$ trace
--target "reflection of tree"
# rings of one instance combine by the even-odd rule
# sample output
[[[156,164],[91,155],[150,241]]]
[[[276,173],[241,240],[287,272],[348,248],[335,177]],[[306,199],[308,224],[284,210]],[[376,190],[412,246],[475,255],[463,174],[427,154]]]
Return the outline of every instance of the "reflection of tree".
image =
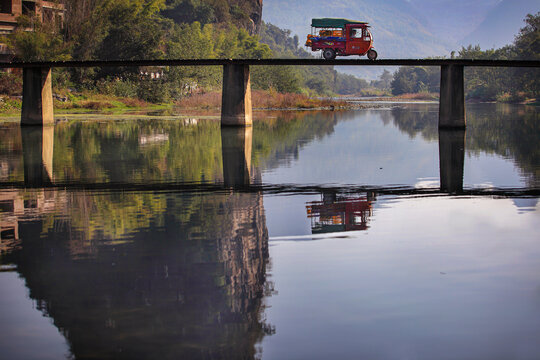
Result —
[[[56,182],[127,182],[131,183],[182,182],[222,182],[222,155],[220,125],[218,121],[151,121],[145,120],[115,121],[108,120],[104,122],[87,122],[60,123],[55,126],[54,148],[54,178]],[[259,167],[274,167],[293,158],[305,144],[331,134],[338,121],[354,118],[354,113],[328,112],[311,112],[280,112],[278,117],[256,121],[254,125],[253,150],[253,165]],[[0,163],[3,168],[9,169],[1,179],[5,181],[23,180],[22,150],[20,127],[14,126],[0,129],[2,138],[14,140],[0,144]]]
[[[191,125],[181,121],[128,121],[124,122],[99,122],[67,124],[58,125],[56,129],[57,136],[55,146],[55,175],[57,180],[74,180],[152,182],[170,180],[190,182],[217,178],[221,172],[221,155],[219,123],[210,121]],[[156,134],[166,135],[165,141],[149,142],[147,139]]]
[[[17,175],[22,174],[23,170],[22,155],[22,140],[20,126],[15,126],[11,127],[5,126],[7,127],[0,127],[0,181],[13,181],[17,179]]]
[[[356,115],[354,112],[280,112],[278,116],[274,119],[255,122],[253,151],[255,156],[254,162],[262,168],[267,169],[290,163],[291,159],[296,159],[300,150],[305,146],[313,141],[318,140],[333,133],[335,127],[339,122],[354,119]]]
[[[502,157],[513,159],[523,174],[527,179],[529,186],[540,188],[540,113],[536,107],[527,107],[499,104],[497,108],[497,116],[493,116],[491,112],[485,111],[483,107],[473,113],[468,119],[466,146],[470,153],[476,154],[481,151],[496,154]]]
[[[22,247],[14,249],[1,260],[15,263],[41,309],[50,316],[68,339],[75,357],[88,358],[157,358],[252,358],[256,356],[255,343],[273,330],[260,319],[267,261],[267,235],[261,194],[228,192],[215,194],[158,194],[150,192],[120,192],[94,193],[51,190],[46,193],[54,206],[19,223]],[[54,180],[62,182],[155,182],[170,181],[187,182],[222,181],[222,152],[219,122],[146,121],[109,123],[94,122],[60,123],[55,127]],[[331,134],[341,114],[310,112],[307,120],[295,113],[255,124],[253,166],[277,165],[307,143]],[[22,157],[21,142],[0,148],[7,159]],[[13,162],[10,181],[23,179],[22,164]],[[14,127],[7,130],[8,137],[20,139],[20,130]]]
[[[468,154],[477,154],[481,152],[513,159],[524,175],[528,180],[530,186],[540,187],[540,175],[538,167],[540,163],[540,114],[535,107],[517,106],[501,104],[494,105],[490,104],[484,105],[480,104],[468,107],[467,113],[466,150]],[[394,118],[394,123],[400,131],[414,137],[419,134],[428,141],[436,141],[438,137],[438,115],[435,107],[427,105],[416,105],[411,108],[396,109],[392,111]]]
[[[256,356],[255,343],[272,330],[261,319],[266,267],[268,256],[267,234],[261,193],[188,194],[131,194],[129,200],[143,205],[147,200],[161,205],[147,213],[136,207],[114,208],[116,194],[88,194],[79,192],[68,194],[66,206],[45,221],[21,222],[20,227],[21,249],[8,254],[4,260],[16,264],[39,308],[54,319],[55,324],[66,337],[76,358],[252,358]],[[119,239],[105,235],[110,224],[102,222],[116,211],[120,211],[125,222],[133,221],[131,233]],[[90,232],[84,227],[101,223],[102,227]],[[77,211],[85,213],[76,224]],[[109,204],[110,208],[99,209],[99,203]],[[137,222],[137,218],[146,218],[143,223]]]
[[[394,125],[403,133],[407,134],[410,138],[414,138],[419,134],[425,139],[429,141],[437,141],[438,137],[438,110],[437,108],[427,104],[415,104],[403,108],[401,107],[392,109],[393,121]]]

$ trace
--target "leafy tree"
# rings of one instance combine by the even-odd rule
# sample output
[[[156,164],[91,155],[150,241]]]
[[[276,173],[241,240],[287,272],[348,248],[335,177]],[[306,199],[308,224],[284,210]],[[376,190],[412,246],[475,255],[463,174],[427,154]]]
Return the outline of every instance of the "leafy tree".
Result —
[[[534,15],[528,14],[525,20],[526,26],[522,28],[516,37],[514,43],[516,58],[521,59],[525,59],[540,60],[540,11]],[[516,69],[514,74],[518,81],[513,84],[520,83],[522,88],[536,96],[540,93],[540,71],[537,67],[533,69]],[[514,87],[514,91],[519,91],[519,87]]]
[[[399,95],[407,93],[430,92],[439,92],[439,72],[437,68],[433,67],[402,67],[394,74],[394,78],[391,83],[392,93],[395,95]]]
[[[259,66],[252,69],[252,81],[254,89],[274,89],[282,93],[297,93],[301,90],[300,86],[301,80],[299,72],[294,67],[288,66]]]
[[[393,74],[389,71],[386,69],[384,69],[383,73],[380,75],[378,79],[371,82],[371,85],[376,88],[383,90],[387,90],[391,88],[391,84],[393,79]]]
[[[215,22],[216,18],[214,8],[208,3],[196,0],[176,0],[169,4],[166,10],[163,11],[163,15],[172,19],[177,23],[189,23],[196,21],[204,25],[210,23]]]
[[[56,61],[69,60],[71,57],[71,47],[69,43],[65,43],[59,28],[58,23],[43,24],[37,17],[20,16],[18,20],[15,32],[1,39],[16,56],[19,59],[25,61]],[[32,28],[32,32],[27,30]]]
[[[465,69],[465,89],[467,98],[492,101],[501,99],[512,101],[521,101],[528,97],[537,97],[540,92],[540,73],[539,69],[507,68],[483,68],[471,67]],[[526,26],[520,30],[513,44],[499,49],[482,50],[479,45],[463,47],[457,53],[452,51],[451,58],[470,59],[500,59],[504,60],[521,59],[540,59],[540,12],[535,15],[528,14],[525,20]],[[427,90],[433,92],[438,91],[438,71],[433,71],[427,68],[425,73],[421,68],[402,67],[395,74],[391,85],[393,94],[413,93]]]
[[[514,44],[517,53],[517,57],[523,59],[540,59],[540,11],[534,15],[528,14],[525,19],[526,26],[522,28],[516,37]]]

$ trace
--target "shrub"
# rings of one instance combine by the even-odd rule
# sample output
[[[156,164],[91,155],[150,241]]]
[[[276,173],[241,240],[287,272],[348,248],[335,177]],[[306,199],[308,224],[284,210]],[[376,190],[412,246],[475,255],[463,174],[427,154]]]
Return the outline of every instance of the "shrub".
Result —
[[[137,88],[137,97],[142,100],[153,103],[162,103],[166,101],[170,98],[170,94],[169,87],[164,81],[158,80],[154,80],[146,79],[140,81]]]
[[[0,72],[0,94],[11,96],[18,96],[22,95],[22,75],[5,72]]]

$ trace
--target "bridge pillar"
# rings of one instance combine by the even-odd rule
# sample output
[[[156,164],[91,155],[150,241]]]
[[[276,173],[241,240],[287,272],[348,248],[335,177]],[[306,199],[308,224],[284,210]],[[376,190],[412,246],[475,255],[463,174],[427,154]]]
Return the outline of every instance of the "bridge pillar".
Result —
[[[251,179],[252,134],[253,130],[252,126],[245,126],[243,127],[225,127],[221,129],[222,147],[223,167],[224,185],[228,187],[240,187],[250,185]]]
[[[24,68],[23,73],[23,99],[21,119],[21,125],[38,125],[40,126],[54,123],[51,70],[50,68]]]
[[[440,95],[439,122],[439,128],[465,128],[466,122],[464,92],[464,66],[460,65],[441,65],[441,72]]]
[[[252,125],[252,108],[251,97],[250,74],[248,65],[240,65],[226,64],[224,66],[223,77],[221,126],[248,126]]]
[[[440,188],[442,192],[455,193],[463,192],[464,159],[465,155],[465,130],[459,130],[439,129],[439,155],[440,177]]]

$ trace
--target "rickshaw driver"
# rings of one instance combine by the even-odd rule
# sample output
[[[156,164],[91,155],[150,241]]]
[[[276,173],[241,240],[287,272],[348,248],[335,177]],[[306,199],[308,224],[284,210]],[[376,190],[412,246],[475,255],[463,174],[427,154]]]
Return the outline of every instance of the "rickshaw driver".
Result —
[[[361,37],[362,30],[360,29],[351,29],[351,38],[361,38],[362,36]]]

